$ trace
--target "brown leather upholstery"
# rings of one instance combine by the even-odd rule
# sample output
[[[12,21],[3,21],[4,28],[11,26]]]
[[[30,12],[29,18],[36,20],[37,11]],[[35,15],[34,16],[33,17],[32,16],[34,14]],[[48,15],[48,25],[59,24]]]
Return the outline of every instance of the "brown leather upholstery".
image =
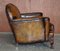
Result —
[[[10,19],[15,19],[16,17],[16,19],[21,17],[20,12],[16,6],[10,3],[7,5],[6,6],[6,12]]]
[[[28,18],[40,16],[41,18],[43,15],[43,13],[39,12],[34,13],[36,12],[30,13],[20,13],[20,12],[16,6],[10,3],[6,5],[6,10],[7,16],[11,19],[12,18],[13,19],[17,18],[16,19],[21,17],[22,18]]]
[[[9,22],[10,25],[13,33],[14,33],[16,42],[21,43],[27,43],[34,42],[42,40],[44,41],[48,41],[52,44],[53,44],[54,31],[54,27],[53,24],[50,23],[50,19],[47,17],[43,17],[43,13],[39,12],[25,13],[20,13],[16,6],[15,6],[12,4],[7,4],[6,7],[6,12]],[[12,17],[11,15],[12,13]],[[10,13],[9,14],[9,12],[10,12]],[[15,18],[14,19],[14,17],[15,17]],[[11,20],[11,18],[12,18],[12,19]],[[52,46],[53,45],[51,45],[51,46]]]
[[[13,28],[15,33],[16,33],[16,36],[17,42],[24,42],[24,43],[36,41],[43,39],[42,40],[44,39],[43,35],[44,37],[44,33],[43,22],[40,20],[34,20],[30,19],[32,20],[26,20],[22,21],[24,20],[17,21],[13,22],[15,21],[12,21],[12,24],[11,24]],[[20,21],[21,21],[21,22],[20,23]]]
[[[43,13],[41,12],[34,12],[30,13],[21,13],[21,17],[24,18],[28,18],[35,17],[39,17],[40,15],[40,19],[43,15]]]

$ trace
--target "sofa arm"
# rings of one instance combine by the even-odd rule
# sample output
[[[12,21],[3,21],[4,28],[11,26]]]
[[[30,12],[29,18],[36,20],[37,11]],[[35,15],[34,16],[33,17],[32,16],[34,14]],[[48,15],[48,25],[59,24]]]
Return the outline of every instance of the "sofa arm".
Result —
[[[44,33],[45,37],[44,39],[47,41],[49,41],[51,49],[52,47],[53,49],[54,39],[54,25],[50,23],[50,19],[47,17],[43,17],[43,22],[45,30],[44,31],[45,35]]]
[[[50,19],[47,17],[43,17],[43,21],[44,31],[44,40],[47,41],[48,39],[49,31],[50,23]]]

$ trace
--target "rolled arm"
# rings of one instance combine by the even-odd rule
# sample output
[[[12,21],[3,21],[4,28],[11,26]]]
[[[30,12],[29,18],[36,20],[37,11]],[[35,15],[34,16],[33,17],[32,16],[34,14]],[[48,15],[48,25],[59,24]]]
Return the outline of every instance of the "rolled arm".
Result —
[[[52,47],[53,49],[54,39],[54,26],[51,22],[50,24],[50,19],[48,17],[44,17],[43,19],[44,27],[45,28],[44,31],[45,34],[44,35],[45,38],[43,38],[47,41],[49,41],[51,49]]]
[[[49,32],[50,24],[50,19],[47,17],[43,17],[43,21],[44,29],[44,40],[47,41],[48,39]]]

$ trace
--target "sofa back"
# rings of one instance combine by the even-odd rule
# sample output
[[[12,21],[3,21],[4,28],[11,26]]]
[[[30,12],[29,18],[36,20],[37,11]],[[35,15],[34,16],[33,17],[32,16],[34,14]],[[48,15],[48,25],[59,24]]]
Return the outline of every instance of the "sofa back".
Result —
[[[6,14],[10,21],[12,19],[16,19],[20,18],[20,12],[18,8],[14,5],[10,3],[6,5]]]
[[[30,13],[21,13],[21,17],[24,18],[29,18],[36,17],[36,18],[40,16],[40,19],[43,15],[43,13],[41,12],[34,12]]]

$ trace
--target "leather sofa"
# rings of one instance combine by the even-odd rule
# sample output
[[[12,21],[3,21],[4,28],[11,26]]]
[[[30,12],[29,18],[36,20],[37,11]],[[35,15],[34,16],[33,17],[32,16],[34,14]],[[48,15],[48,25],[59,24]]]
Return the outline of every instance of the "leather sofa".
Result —
[[[7,3],[5,10],[6,10],[6,14],[8,19],[9,24],[13,33],[16,43],[18,44],[19,43],[26,44],[30,43],[29,44],[33,43],[37,43],[40,42],[38,43],[43,42],[49,42],[51,46],[49,47],[53,48],[54,40],[54,26],[51,22],[50,24],[50,18],[48,17],[44,17],[42,12],[38,12],[26,13],[20,13],[19,9],[14,5],[10,3],[8,5]]]

